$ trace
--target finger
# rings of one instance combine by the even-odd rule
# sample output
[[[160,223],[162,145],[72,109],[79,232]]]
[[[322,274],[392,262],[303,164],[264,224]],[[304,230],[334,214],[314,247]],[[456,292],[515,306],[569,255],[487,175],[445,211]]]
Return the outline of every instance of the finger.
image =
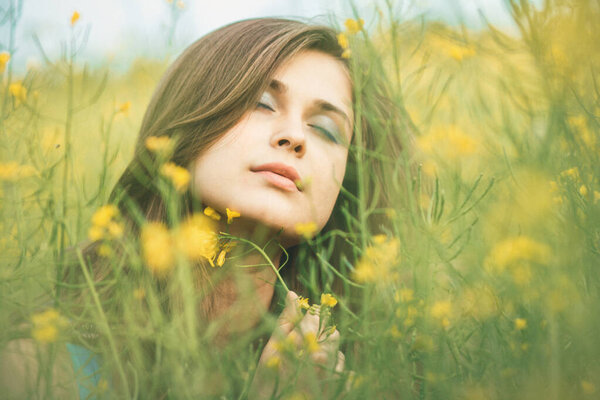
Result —
[[[289,291],[286,296],[285,302],[285,306],[277,321],[277,327],[267,342],[261,356],[261,360],[266,360],[268,359],[277,353],[276,348],[276,343],[292,333],[297,321],[300,317],[301,313],[297,304],[298,295],[294,291]]]
[[[340,373],[342,373],[344,369],[345,365],[345,355],[340,351],[338,351],[337,354],[337,360],[335,368],[335,372]]]
[[[293,291],[288,291],[285,301],[285,305],[284,309],[280,315],[277,324],[280,330],[281,336],[287,336],[294,328],[297,322],[300,318],[302,314],[301,313],[297,301],[299,296]]]
[[[331,355],[335,355],[338,350],[340,343],[340,335],[338,331],[334,329],[333,333],[326,337],[326,338],[319,341],[319,345],[321,350]]]
[[[309,332],[314,333],[316,337],[318,337],[319,329],[320,315],[320,311],[318,307],[312,307],[309,311],[308,310],[302,319],[299,324],[299,328],[303,335]]]

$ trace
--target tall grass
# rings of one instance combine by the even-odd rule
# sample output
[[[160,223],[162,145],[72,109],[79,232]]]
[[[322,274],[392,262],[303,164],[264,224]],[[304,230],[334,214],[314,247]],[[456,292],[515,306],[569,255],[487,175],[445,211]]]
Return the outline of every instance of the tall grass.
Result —
[[[479,31],[421,19],[401,19],[391,1],[383,3],[377,20],[367,21],[368,30],[344,26],[354,72],[355,112],[376,126],[374,146],[366,148],[366,132],[357,124],[350,150],[358,161],[355,195],[342,190],[339,210],[350,230],[331,230],[306,242],[295,256],[304,297],[317,304],[321,293],[333,293],[338,301],[330,317],[341,334],[346,371],[320,382],[318,376],[280,381],[282,398],[298,398],[307,386],[329,398],[486,399],[593,399],[600,393],[600,342],[596,339],[599,328],[600,167],[600,5],[592,0],[548,1],[537,8],[525,1],[507,2],[519,34],[508,34],[491,25]],[[14,58],[2,63],[0,134],[0,327],[0,349],[16,338],[35,338],[39,351],[41,385],[52,380],[53,353],[67,342],[81,342],[102,356],[103,379],[94,391],[107,398],[244,398],[248,393],[262,345],[273,329],[277,314],[264,316],[258,325],[217,346],[212,345],[222,330],[222,321],[201,321],[196,316],[197,302],[207,293],[196,293],[185,247],[176,243],[186,225],[174,218],[170,227],[156,225],[141,238],[121,234],[120,215],[105,207],[111,188],[129,160],[146,102],[167,63],[140,59],[122,76],[105,68],[91,69],[77,59],[78,51],[85,42],[85,32],[74,22],[62,56],[18,77],[11,69],[18,46],[14,39],[20,2],[5,10],[11,34],[3,49]],[[183,172],[163,169],[168,157],[168,144],[157,144],[156,178],[167,199],[178,199],[177,183]],[[110,266],[110,275],[98,282],[80,248],[90,235],[99,240],[98,257]],[[382,93],[390,98],[400,125],[383,120],[374,103]],[[79,268],[83,282],[63,282],[63,268]],[[217,281],[233,271],[243,284],[246,269],[226,266],[217,272]],[[173,259],[148,259],[147,241]],[[177,294],[176,313],[165,306],[163,293]],[[215,262],[224,242],[200,255]],[[304,368],[305,358],[290,350],[294,368]],[[86,293],[70,304],[61,293]],[[402,142],[403,152],[391,153],[389,142]],[[204,222],[183,236],[205,232]],[[49,389],[35,386],[30,398]],[[226,256],[235,262],[235,252],[227,248]],[[270,268],[268,260],[255,268]]]

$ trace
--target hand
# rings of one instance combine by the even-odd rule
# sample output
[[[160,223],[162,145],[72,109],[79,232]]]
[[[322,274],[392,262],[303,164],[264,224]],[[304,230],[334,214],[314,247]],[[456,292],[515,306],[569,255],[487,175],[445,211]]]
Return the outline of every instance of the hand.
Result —
[[[267,343],[261,355],[250,391],[249,398],[268,398],[279,393],[289,385],[293,385],[298,390],[320,397],[327,388],[323,383],[335,373],[341,373],[344,368],[344,356],[342,352],[338,351],[340,339],[338,329],[326,327],[327,319],[325,315],[321,318],[320,308],[313,306],[304,316],[297,301],[298,297],[296,293],[289,291],[286,298],[286,305],[277,322],[277,328]]]

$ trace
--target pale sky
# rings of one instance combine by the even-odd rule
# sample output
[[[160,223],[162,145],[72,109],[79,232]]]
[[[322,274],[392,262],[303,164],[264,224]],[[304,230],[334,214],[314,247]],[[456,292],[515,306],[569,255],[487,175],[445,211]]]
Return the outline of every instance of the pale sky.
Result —
[[[164,0],[23,0],[23,7],[16,34],[17,51],[13,56],[13,69],[23,70],[28,63],[41,63],[40,52],[34,44],[33,35],[37,35],[50,58],[58,58],[70,34],[70,18],[75,9],[82,15],[74,28],[80,34],[89,28],[89,39],[79,58],[92,64],[111,62],[112,68],[126,68],[135,57],[163,57],[168,54],[176,54],[200,36],[230,22],[253,17],[270,16],[313,18],[326,22],[331,18],[341,23],[352,14],[349,0],[183,0],[184,6],[182,10]],[[504,0],[395,0],[395,13],[405,19],[423,14],[432,19],[441,19],[450,23],[462,21],[472,28],[482,27],[481,12],[493,23],[504,29],[512,30],[512,24]],[[368,27],[373,18],[377,5],[384,8],[386,3],[382,0],[354,0]],[[171,24],[171,9],[177,9],[178,18],[173,43],[168,46],[169,28]],[[0,51],[8,47],[8,28],[5,24],[0,29]],[[0,0],[0,5],[4,9],[17,0]]]

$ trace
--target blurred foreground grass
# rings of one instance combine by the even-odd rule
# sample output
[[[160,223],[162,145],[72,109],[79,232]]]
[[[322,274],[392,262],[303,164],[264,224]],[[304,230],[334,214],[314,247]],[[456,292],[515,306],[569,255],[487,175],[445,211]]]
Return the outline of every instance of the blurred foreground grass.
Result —
[[[345,237],[354,250],[347,263],[330,260],[346,280],[335,293],[340,303],[333,312],[348,362],[337,396],[346,398],[567,399],[597,398],[600,392],[600,304],[598,300],[600,236],[600,41],[600,6],[591,0],[549,1],[537,9],[525,2],[510,4],[520,32],[517,38],[490,27],[479,32],[419,20],[399,21],[384,7],[378,21],[371,21],[371,36],[350,23],[345,28],[351,62],[368,60],[371,71],[361,75],[367,85],[369,73],[385,74],[396,108],[414,121],[412,132],[378,132],[402,136],[405,152],[383,160],[389,172],[384,190],[392,200],[385,208],[373,208],[359,198],[355,229]],[[138,60],[126,74],[114,75],[104,68],[86,69],[72,56],[16,76],[10,75],[10,49],[0,57],[3,72],[0,129],[0,327],[0,347],[16,337],[34,337],[41,343],[61,343],[73,337],[76,321],[54,300],[58,266],[68,257],[67,248],[86,240],[95,211],[105,203],[115,181],[128,162],[148,98],[168,63]],[[112,282],[128,321],[97,322],[105,336],[113,329],[127,355],[113,354],[99,346],[108,370],[122,369],[135,383],[123,397],[153,398],[165,393],[171,398],[201,397],[220,392],[228,398],[243,396],[257,359],[253,344],[271,329],[266,322],[225,348],[202,348],[190,335],[185,317],[151,314],[147,320],[136,316],[142,301],[153,302],[152,285],[131,281],[126,284]],[[306,265],[324,270],[320,286],[308,275],[305,295],[317,303],[320,292],[331,290],[335,276],[323,262]],[[149,340],[162,350],[151,366],[140,354]],[[314,253],[328,259],[327,242],[315,239],[309,243]],[[88,322],[100,321],[102,312],[92,303],[86,305]],[[376,214],[387,219],[377,227],[360,225]],[[115,215],[96,215],[94,224],[107,227]],[[361,151],[359,141],[354,148],[366,163],[381,156]],[[120,388],[104,384],[97,390],[112,398]],[[107,240],[106,257],[119,238],[118,231]],[[158,229],[151,236],[158,241],[165,232]],[[296,396],[293,383],[285,395]]]

